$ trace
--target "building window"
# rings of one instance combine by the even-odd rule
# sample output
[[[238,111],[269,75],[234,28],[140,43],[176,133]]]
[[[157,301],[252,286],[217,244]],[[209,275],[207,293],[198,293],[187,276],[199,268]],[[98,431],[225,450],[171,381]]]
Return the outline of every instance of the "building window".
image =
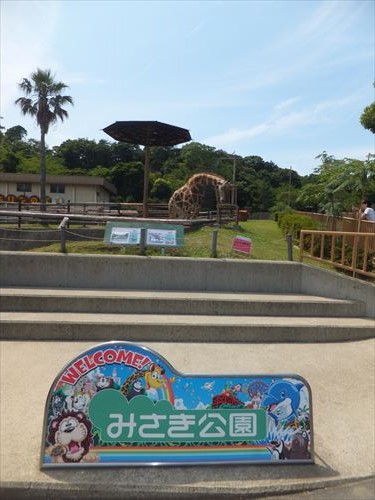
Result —
[[[17,183],[17,191],[20,192],[31,192],[32,190],[32,188],[31,183]]]
[[[50,192],[53,193],[64,194],[65,192],[65,185],[63,184],[51,184],[50,187]]]

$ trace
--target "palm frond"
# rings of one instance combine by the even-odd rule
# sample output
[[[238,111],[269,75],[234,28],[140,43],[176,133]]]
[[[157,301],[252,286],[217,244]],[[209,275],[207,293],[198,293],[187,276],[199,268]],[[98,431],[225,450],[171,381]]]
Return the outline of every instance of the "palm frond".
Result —
[[[32,83],[26,78],[24,78],[19,84],[20,89],[27,95],[31,94],[31,93],[33,89]]]
[[[36,103],[31,100],[33,99],[23,97],[16,99],[15,104],[16,104],[20,105],[21,111],[24,115],[36,116],[37,112],[37,107]]]
[[[36,118],[37,123],[43,133],[47,133],[51,124],[55,123],[59,119],[62,121],[68,117],[68,112],[62,107],[66,104],[73,104],[73,100],[71,96],[63,95],[60,93],[65,89],[69,87],[62,82],[56,82],[51,70],[43,70],[39,68],[31,74],[30,80],[25,77],[19,85],[20,89],[29,97],[21,97],[14,102],[19,105],[23,114],[28,114]]]

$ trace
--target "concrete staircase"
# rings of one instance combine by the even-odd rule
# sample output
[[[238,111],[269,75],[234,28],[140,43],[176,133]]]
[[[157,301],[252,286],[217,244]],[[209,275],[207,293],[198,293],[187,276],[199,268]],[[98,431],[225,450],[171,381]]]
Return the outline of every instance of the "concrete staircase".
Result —
[[[367,480],[368,487],[361,499],[373,499],[374,444],[374,381],[373,377],[375,314],[375,285],[295,262],[239,261],[230,260],[68,255],[24,252],[0,252],[0,375],[1,405],[0,498],[123,498],[132,499],[261,498],[282,495],[286,498],[299,498],[305,494],[312,498],[359,498],[342,489],[350,481]],[[184,373],[297,373],[308,381],[313,391],[316,464],[306,467],[245,465],[174,467],[173,472],[162,467],[141,468],[39,471],[40,440],[46,395],[59,370],[84,349],[97,343],[111,340],[135,341],[158,352]],[[320,497],[317,490],[330,486],[330,493]],[[361,422],[362,434],[356,431],[356,422]],[[13,429],[28,429],[26,435]]]
[[[99,341],[122,340],[134,341],[195,342],[331,342],[366,339],[374,336],[374,319],[365,316],[365,304],[358,300],[349,299],[345,300],[300,293],[259,293],[150,290],[125,290],[25,287],[5,287],[0,290],[1,331],[0,336],[1,340],[88,340]]]

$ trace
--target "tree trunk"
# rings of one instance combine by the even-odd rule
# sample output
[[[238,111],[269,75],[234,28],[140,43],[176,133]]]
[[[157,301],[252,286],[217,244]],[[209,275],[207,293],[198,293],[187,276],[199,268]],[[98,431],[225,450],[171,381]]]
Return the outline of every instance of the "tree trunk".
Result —
[[[44,131],[41,131],[40,157],[40,200],[41,204],[39,209],[44,212],[46,211],[46,156],[45,139],[45,135]]]

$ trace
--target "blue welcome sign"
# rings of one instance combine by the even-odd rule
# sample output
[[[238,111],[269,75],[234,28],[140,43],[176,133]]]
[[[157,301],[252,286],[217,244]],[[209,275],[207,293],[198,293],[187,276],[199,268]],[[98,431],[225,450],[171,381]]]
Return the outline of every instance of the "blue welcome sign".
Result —
[[[53,467],[162,465],[238,463],[313,463],[313,451],[311,393],[308,383],[298,375],[225,375],[215,376],[185,375],[178,372],[159,354],[147,348],[128,342],[108,342],[91,348],[73,359],[57,376],[48,394],[44,421],[41,468]]]

